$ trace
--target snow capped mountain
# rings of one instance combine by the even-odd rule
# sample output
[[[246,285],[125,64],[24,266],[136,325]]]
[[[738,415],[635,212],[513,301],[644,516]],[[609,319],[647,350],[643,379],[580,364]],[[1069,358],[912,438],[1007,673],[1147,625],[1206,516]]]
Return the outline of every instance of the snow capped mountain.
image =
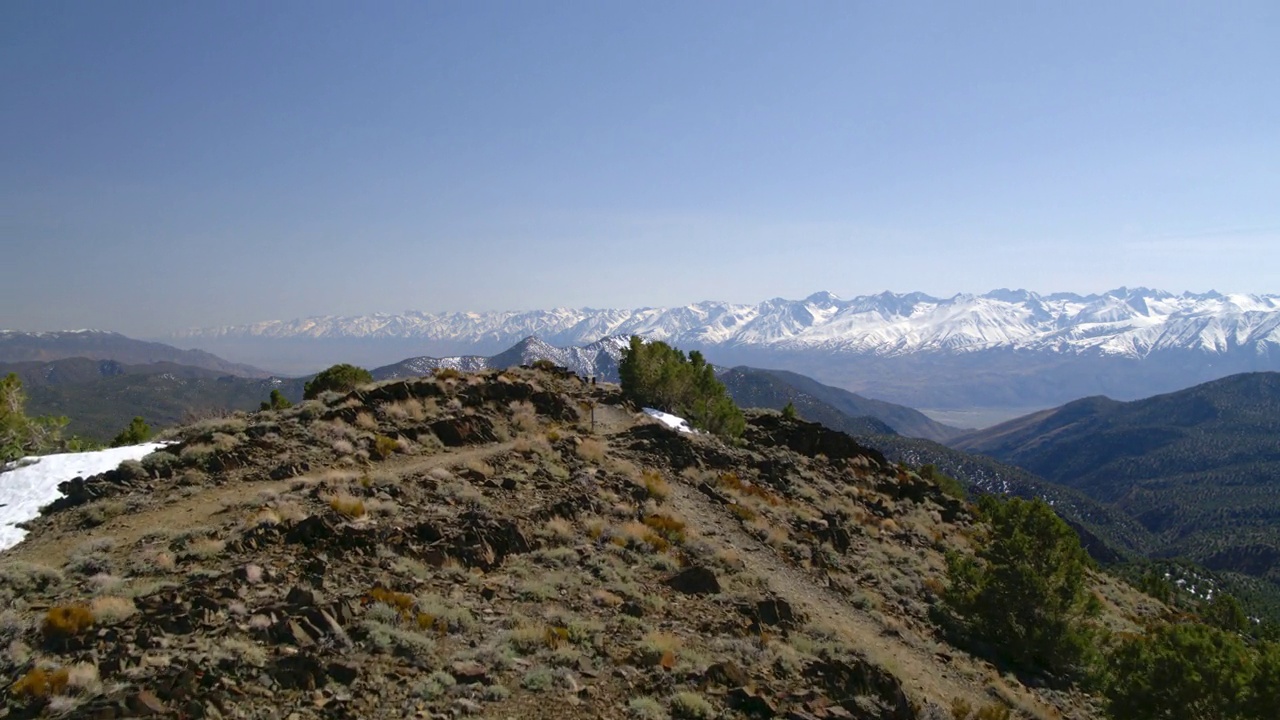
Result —
[[[1178,350],[1211,354],[1245,352],[1269,358],[1280,346],[1280,296],[1211,293],[1178,295],[1145,288],[1121,288],[1098,295],[1054,294],[1042,296],[1030,291],[1001,289],[981,295],[962,294],[943,299],[919,293],[884,293],[844,300],[823,291],[800,300],[772,299],[753,305],[707,301],[676,308],[606,309],[558,309],[521,312],[379,314],[350,317],[321,317],[192,331],[180,335],[185,339],[286,338],[339,339],[411,339],[452,343],[511,344],[534,335],[551,346],[584,346],[604,338],[636,334],[689,347],[732,347],[795,351],[818,351],[887,357],[914,354],[961,354],[992,350],[1044,351],[1063,354],[1142,358],[1159,351]],[[561,363],[570,367],[593,360],[581,358]]]
[[[490,357],[476,356],[463,356],[442,358],[424,357],[412,358],[371,371],[376,380],[382,380],[425,375],[438,368],[451,368],[464,371],[474,371],[490,368],[504,368],[530,364],[538,360],[548,360],[585,377],[595,376],[606,381],[617,381],[617,370],[622,351],[628,344],[628,338],[623,336],[608,337],[587,345],[574,347],[555,347],[532,335],[524,339],[508,350]]]

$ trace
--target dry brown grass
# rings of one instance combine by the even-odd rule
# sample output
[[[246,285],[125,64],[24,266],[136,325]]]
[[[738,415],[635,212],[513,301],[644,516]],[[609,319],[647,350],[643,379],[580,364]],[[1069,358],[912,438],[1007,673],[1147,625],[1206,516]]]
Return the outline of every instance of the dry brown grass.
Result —
[[[364,517],[367,512],[363,499],[355,497],[347,493],[343,493],[331,497],[328,502],[331,509],[349,518],[357,518]]]
[[[376,431],[378,427],[377,421],[371,413],[363,410],[358,412],[354,419],[354,425],[359,428],[370,431]]]
[[[603,462],[607,454],[608,449],[607,445],[604,441],[593,438],[584,438],[579,441],[576,450],[578,456],[587,461],[598,465]]]
[[[669,496],[671,491],[669,483],[656,471],[652,470],[645,470],[642,474],[642,482],[648,496],[653,499],[660,502],[666,500]]]
[[[425,417],[424,407],[421,402],[414,400],[405,400],[387,404],[382,407],[383,411],[389,419],[396,421],[422,421]]]
[[[136,607],[132,601],[123,597],[104,596],[96,598],[91,602],[90,611],[95,621],[104,625],[113,625],[126,619],[136,612]]]
[[[89,630],[94,624],[95,619],[91,610],[88,606],[80,604],[56,606],[48,610],[41,627],[42,634],[48,639],[60,639],[78,636]]]
[[[14,696],[20,698],[42,699],[61,694],[65,692],[69,684],[69,672],[66,668],[47,669],[38,667],[33,669],[19,679],[8,690]]]
[[[381,587],[374,587],[367,593],[366,600],[370,602],[382,603],[395,609],[403,616],[408,617],[415,604],[414,598],[407,594],[394,591]]]
[[[200,538],[188,544],[182,553],[187,556],[202,559],[213,557],[222,553],[225,549],[226,542],[211,538]]]
[[[571,522],[561,517],[557,516],[550,519],[544,524],[542,534],[549,539],[559,544],[566,544],[572,542],[575,536],[574,529]]]

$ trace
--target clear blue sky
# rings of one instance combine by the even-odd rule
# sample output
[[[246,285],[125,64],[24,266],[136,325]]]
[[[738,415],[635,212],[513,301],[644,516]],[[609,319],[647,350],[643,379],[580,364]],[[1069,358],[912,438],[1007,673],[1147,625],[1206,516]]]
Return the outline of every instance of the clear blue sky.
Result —
[[[1089,292],[1124,285],[1280,293],[1280,2],[582,2],[8,2],[0,3],[0,263],[0,328],[98,327],[147,336],[177,328],[336,313],[668,305],[707,299],[753,301],[826,289],[846,297],[885,289],[950,294],[1004,286]]]

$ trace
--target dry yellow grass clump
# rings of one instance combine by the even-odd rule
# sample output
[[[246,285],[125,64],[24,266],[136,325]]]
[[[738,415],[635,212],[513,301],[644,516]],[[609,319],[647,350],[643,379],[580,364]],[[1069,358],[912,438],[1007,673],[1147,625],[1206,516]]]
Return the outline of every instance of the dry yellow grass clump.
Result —
[[[36,667],[15,682],[10,688],[10,693],[16,697],[23,698],[44,698],[63,693],[69,685],[69,672],[66,668],[48,669]]]
[[[343,515],[350,518],[358,518],[363,517],[368,513],[363,499],[344,493],[332,497],[329,501],[330,508]]]
[[[94,614],[88,606],[80,604],[56,606],[48,610],[41,628],[43,635],[48,639],[62,639],[81,635],[93,626],[95,621]]]

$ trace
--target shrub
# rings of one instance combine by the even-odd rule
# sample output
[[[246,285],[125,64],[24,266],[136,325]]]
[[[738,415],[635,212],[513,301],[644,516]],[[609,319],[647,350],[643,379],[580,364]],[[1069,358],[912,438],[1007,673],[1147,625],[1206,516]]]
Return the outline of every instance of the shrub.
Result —
[[[373,453],[376,458],[380,459],[384,459],[391,456],[398,448],[398,444],[396,440],[388,436],[378,435],[375,439],[373,447]]]
[[[260,406],[260,410],[264,411],[289,409],[294,404],[285,397],[278,388],[271,391],[268,401],[263,401]]]
[[[381,587],[374,587],[367,595],[367,601],[374,603],[381,603],[393,608],[404,617],[408,616],[415,603],[414,598],[408,594],[397,592]]]
[[[318,374],[310,381],[304,385],[304,400],[312,399],[327,391],[345,393],[361,385],[373,382],[373,377],[366,369],[345,363],[332,366]]]
[[[443,367],[435,369],[434,376],[437,380],[449,380],[461,378],[461,372],[453,368]]]
[[[93,626],[95,620],[91,609],[84,605],[56,606],[48,610],[42,625],[42,633],[46,639],[61,639],[73,637],[83,634]]]
[[[1237,635],[1197,623],[1165,624],[1150,630],[1145,636],[1129,635],[1122,638],[1108,655],[1103,691],[1111,717],[1129,720],[1155,720],[1159,718],[1182,718],[1186,720],[1207,720],[1221,718],[1273,718],[1278,697],[1265,698],[1258,713],[1242,712],[1250,698],[1252,662],[1248,648]]]
[[[669,716],[660,702],[652,697],[648,696],[640,696],[629,701],[628,706],[629,714],[641,720],[664,720]]]
[[[789,420],[793,420],[798,419],[798,414],[793,402],[790,401],[782,408],[781,413],[782,417]]]
[[[675,695],[671,701],[671,709],[674,716],[681,718],[687,718],[691,720],[704,720],[715,717],[716,712],[714,707],[700,694],[688,691],[683,691]]]
[[[33,669],[13,684],[10,688],[10,693],[16,697],[35,698],[47,698],[53,695],[64,693],[69,684],[70,674],[68,670],[63,668],[48,670],[38,667]]]
[[[550,688],[554,684],[555,678],[554,674],[550,668],[540,666],[529,670],[524,676],[521,682],[522,687],[533,692],[540,692]]]
[[[980,514],[991,526],[985,538],[979,538],[975,556],[951,552],[947,556],[949,585],[943,599],[959,618],[961,633],[971,646],[991,645],[1000,657],[1022,668],[1078,672],[1092,641],[1085,620],[1097,612],[1096,601],[1085,590],[1085,575],[1090,562],[1074,531],[1041,500],[1028,501],[1018,498],[1004,500],[985,495],[980,502]]]
[[[111,447],[118,447],[141,444],[150,439],[152,435],[152,430],[142,417],[136,415],[127,427],[114,437],[111,443]]]

